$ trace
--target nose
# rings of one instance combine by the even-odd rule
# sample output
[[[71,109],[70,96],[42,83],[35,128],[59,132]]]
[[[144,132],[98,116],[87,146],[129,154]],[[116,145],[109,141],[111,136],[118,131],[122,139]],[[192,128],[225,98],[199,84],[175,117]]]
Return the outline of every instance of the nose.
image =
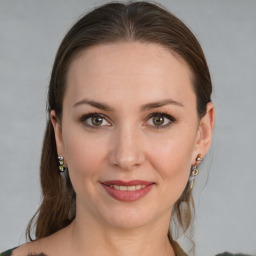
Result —
[[[109,162],[113,165],[118,167],[123,170],[131,170],[143,164],[145,160],[145,154],[143,150],[143,144],[141,140],[141,135],[139,130],[134,129],[127,126],[122,128],[117,129],[113,135],[111,143],[112,145],[111,150],[109,154]]]

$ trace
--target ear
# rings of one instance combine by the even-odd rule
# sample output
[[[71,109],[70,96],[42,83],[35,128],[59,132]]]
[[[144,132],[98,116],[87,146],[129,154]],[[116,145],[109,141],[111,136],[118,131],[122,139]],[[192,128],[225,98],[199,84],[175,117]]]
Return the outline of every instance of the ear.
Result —
[[[57,150],[58,155],[63,156],[65,162],[65,152],[63,140],[62,135],[62,130],[61,125],[59,121],[56,116],[55,110],[52,110],[50,114],[51,122],[53,126],[55,135],[55,138]]]
[[[206,113],[205,116],[201,118],[199,126],[198,131],[195,148],[195,149],[194,162],[198,154],[202,154],[201,155],[203,158],[207,153],[210,147],[212,141],[214,124],[215,124],[215,113],[214,106],[212,102],[208,102],[206,109]]]

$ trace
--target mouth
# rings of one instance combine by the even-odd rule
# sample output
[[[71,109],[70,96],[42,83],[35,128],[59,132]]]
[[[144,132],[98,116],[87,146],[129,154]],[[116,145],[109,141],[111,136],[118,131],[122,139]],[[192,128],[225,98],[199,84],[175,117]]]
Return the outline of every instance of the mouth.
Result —
[[[111,181],[107,181],[101,182],[101,184],[105,189],[108,194],[113,198],[120,201],[130,202],[131,201],[135,201],[147,195],[151,190],[155,184],[154,182],[143,181],[139,180],[135,180],[127,182],[122,181],[118,180],[113,180]]]
[[[113,188],[117,190],[126,191],[134,191],[139,190],[146,187],[146,185],[142,185],[130,186],[123,186],[113,185],[109,185],[110,188]]]

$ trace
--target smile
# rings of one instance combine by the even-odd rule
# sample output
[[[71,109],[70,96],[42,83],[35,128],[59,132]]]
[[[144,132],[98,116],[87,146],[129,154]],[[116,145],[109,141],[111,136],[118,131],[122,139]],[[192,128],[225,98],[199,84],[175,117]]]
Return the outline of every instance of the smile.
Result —
[[[130,202],[135,201],[147,195],[151,190],[154,186],[156,184],[152,182],[142,181],[136,180],[127,182],[115,180],[116,181],[112,181],[102,182],[101,184],[104,188],[108,195],[117,200],[126,202]]]
[[[113,188],[117,190],[126,191],[132,191],[139,190],[146,187],[146,185],[142,185],[130,186],[123,186],[113,185],[109,185],[110,188]]]

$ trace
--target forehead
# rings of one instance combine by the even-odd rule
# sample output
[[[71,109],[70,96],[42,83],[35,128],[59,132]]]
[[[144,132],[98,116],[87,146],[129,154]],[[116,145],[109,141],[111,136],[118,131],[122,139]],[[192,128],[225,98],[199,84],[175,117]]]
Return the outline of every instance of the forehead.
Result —
[[[153,100],[169,96],[174,97],[179,100],[186,101],[190,98],[195,102],[195,96],[193,91],[191,71],[184,60],[162,46],[157,44],[136,42],[131,42],[127,43],[120,43],[101,45],[95,46],[81,52],[73,61],[70,66],[67,79],[67,90],[65,94],[74,100],[79,100],[83,97],[95,98],[100,100],[103,99],[114,101],[118,99],[130,100],[133,102],[137,99],[142,101]]]

